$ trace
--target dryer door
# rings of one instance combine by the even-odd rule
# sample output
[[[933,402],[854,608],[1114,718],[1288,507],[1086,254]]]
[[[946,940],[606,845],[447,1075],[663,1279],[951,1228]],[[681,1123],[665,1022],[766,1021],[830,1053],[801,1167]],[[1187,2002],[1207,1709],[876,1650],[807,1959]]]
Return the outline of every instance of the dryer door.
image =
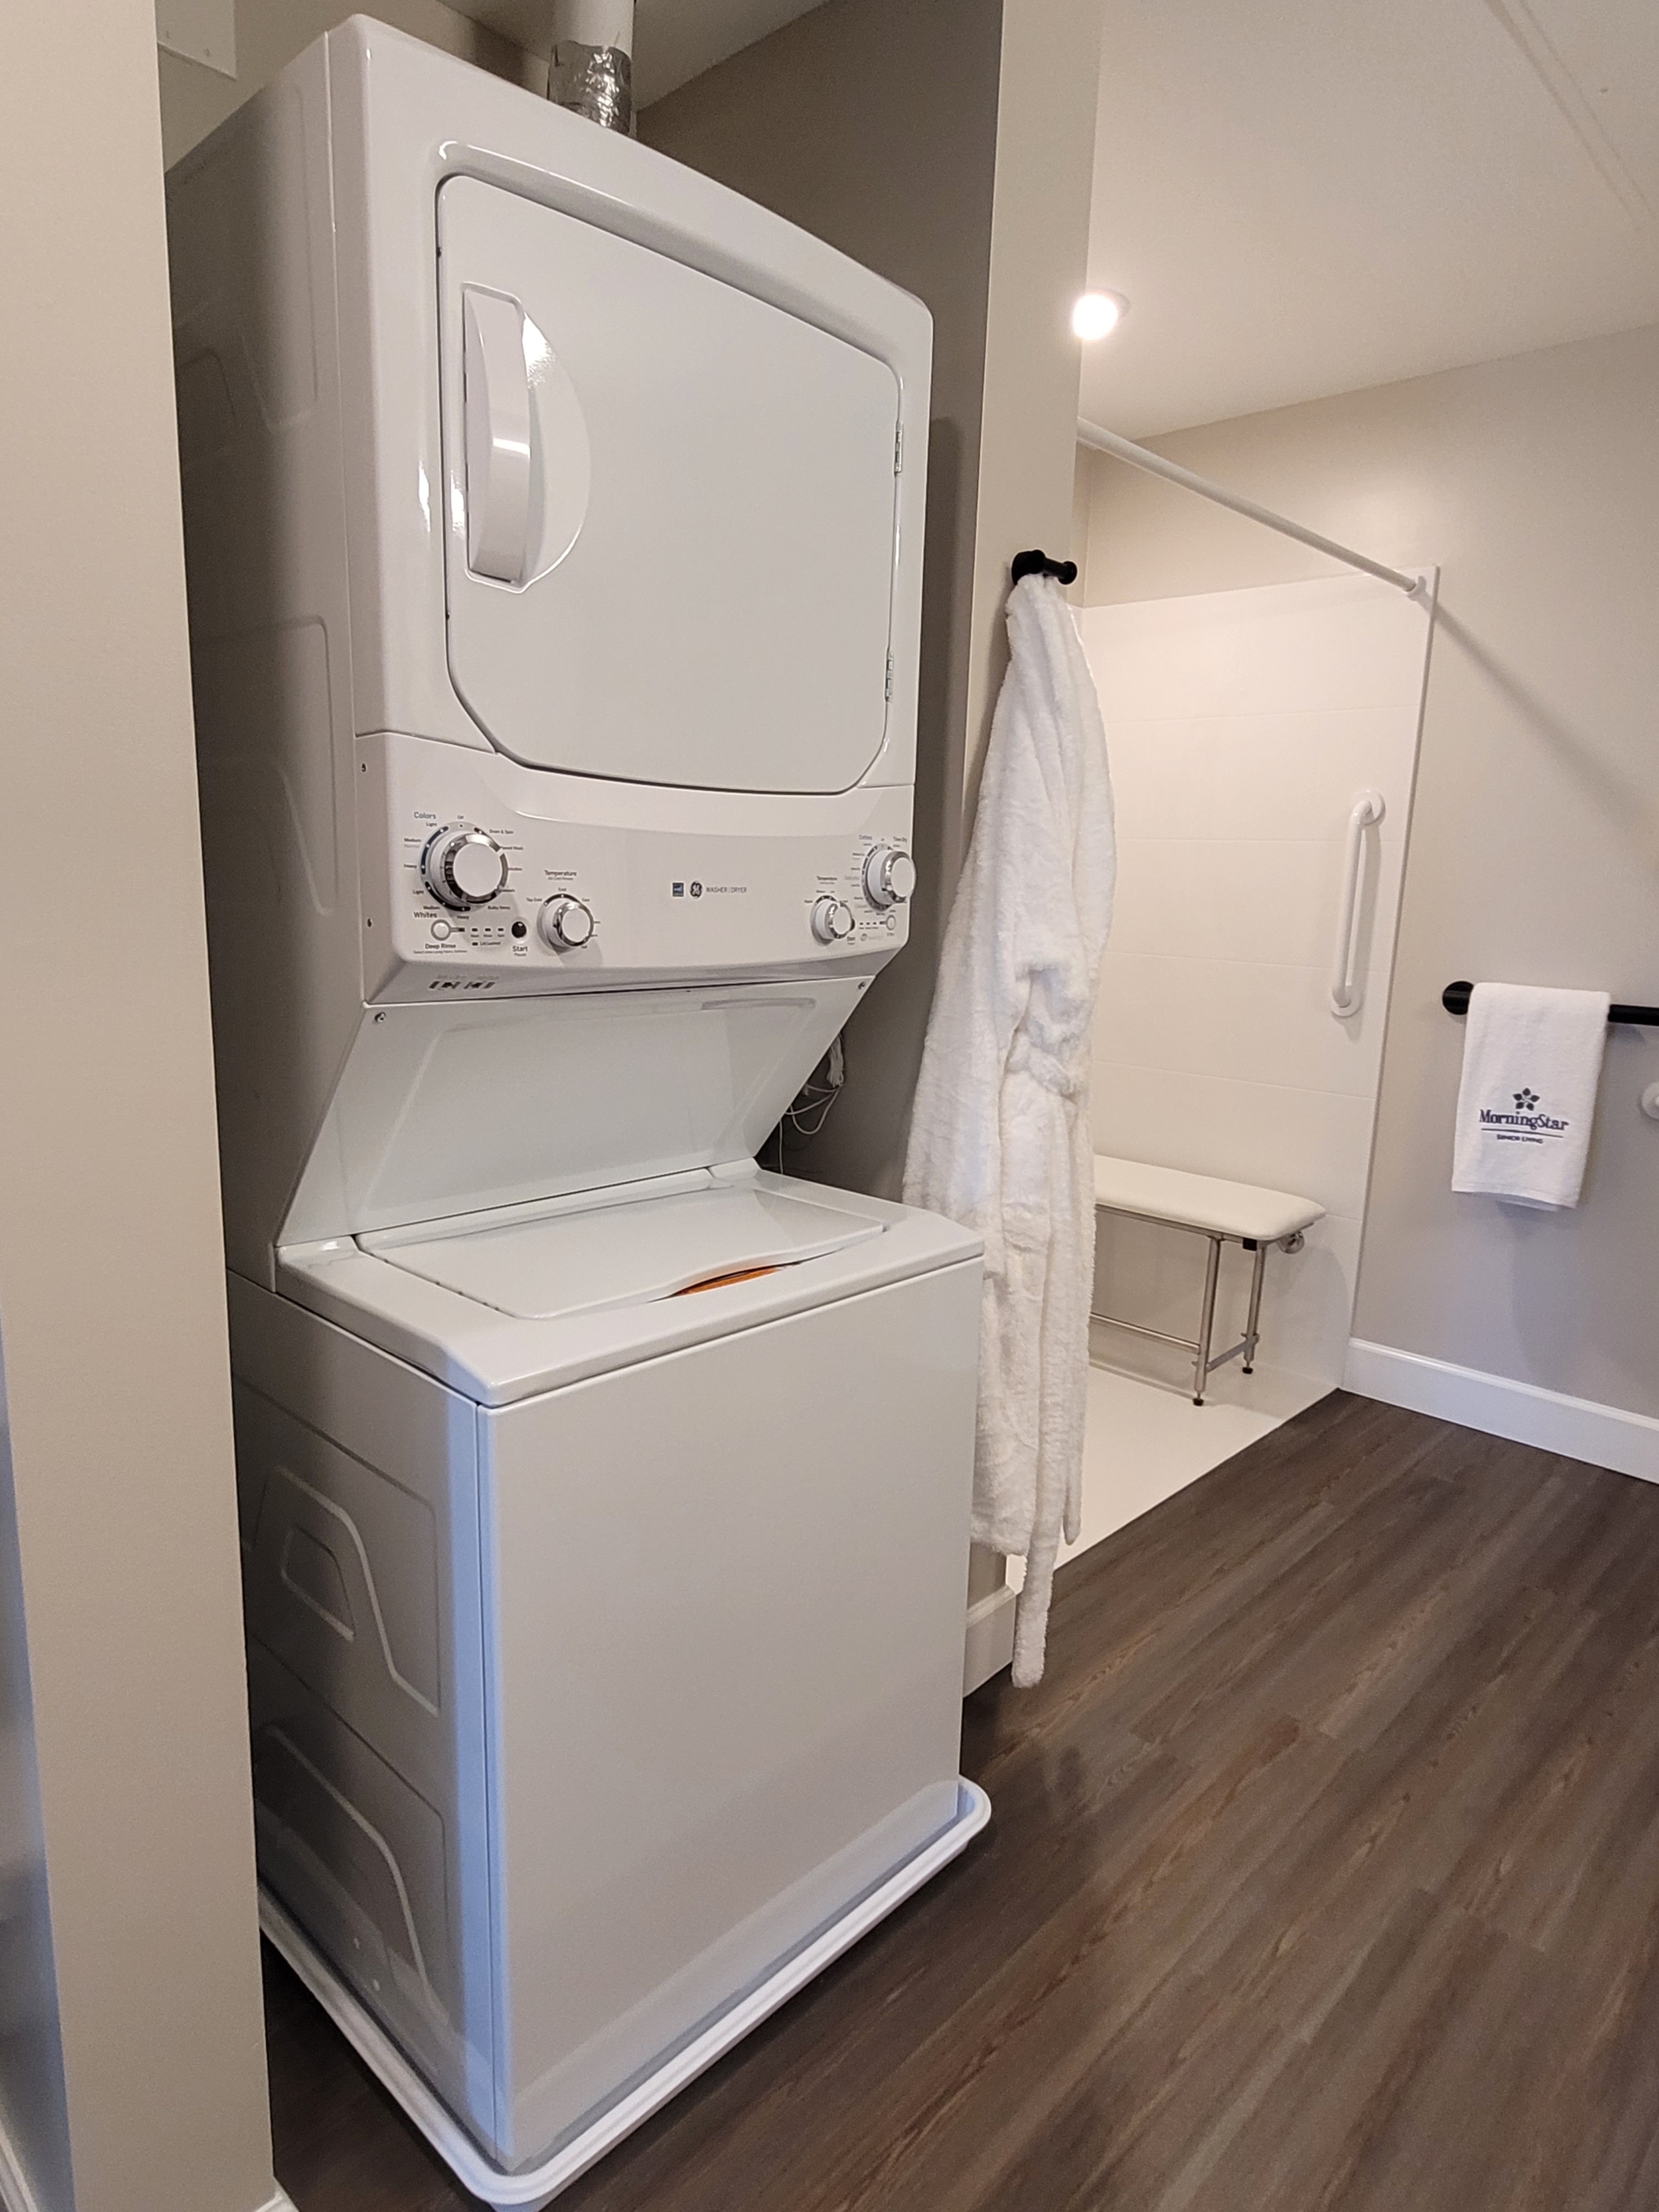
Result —
[[[632,241],[477,179],[450,178],[439,191],[448,659],[457,693],[496,747],[528,766],[661,785],[785,792],[843,791],[864,776],[883,746],[895,529],[896,378],[887,365],[770,304]]]

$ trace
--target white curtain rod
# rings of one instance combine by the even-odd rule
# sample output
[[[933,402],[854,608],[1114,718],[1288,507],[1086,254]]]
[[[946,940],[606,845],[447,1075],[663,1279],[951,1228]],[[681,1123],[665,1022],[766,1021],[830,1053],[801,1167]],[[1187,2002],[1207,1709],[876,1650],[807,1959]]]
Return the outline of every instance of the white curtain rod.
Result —
[[[1427,579],[1394,569],[1228,490],[1130,441],[1084,419],[1078,418],[1077,434],[1078,442],[1179,486],[1400,588],[1412,598],[1425,598],[1427,592]]]

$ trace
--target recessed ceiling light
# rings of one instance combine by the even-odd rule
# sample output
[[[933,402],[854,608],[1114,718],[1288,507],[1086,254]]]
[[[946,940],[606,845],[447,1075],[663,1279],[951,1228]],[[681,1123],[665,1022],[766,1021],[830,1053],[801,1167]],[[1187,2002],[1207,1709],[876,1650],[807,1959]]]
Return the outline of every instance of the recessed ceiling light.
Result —
[[[1072,312],[1072,327],[1076,335],[1085,341],[1095,340],[1109,334],[1117,325],[1127,310],[1128,302],[1119,296],[1109,292],[1087,292],[1078,297]]]

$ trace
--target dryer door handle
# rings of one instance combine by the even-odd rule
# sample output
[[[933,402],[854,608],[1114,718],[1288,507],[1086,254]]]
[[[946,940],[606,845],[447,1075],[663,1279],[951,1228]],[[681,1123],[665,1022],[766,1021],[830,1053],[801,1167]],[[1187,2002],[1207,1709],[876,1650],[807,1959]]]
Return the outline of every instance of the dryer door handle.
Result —
[[[463,367],[467,563],[474,573],[510,584],[521,583],[529,564],[531,474],[531,407],[529,370],[524,353],[524,314],[518,301],[468,285],[463,289]]]

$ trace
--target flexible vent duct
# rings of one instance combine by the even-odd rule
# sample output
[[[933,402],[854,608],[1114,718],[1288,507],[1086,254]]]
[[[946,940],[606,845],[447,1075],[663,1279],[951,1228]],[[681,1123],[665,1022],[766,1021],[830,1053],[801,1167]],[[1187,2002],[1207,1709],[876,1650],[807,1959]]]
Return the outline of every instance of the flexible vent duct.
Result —
[[[633,28],[633,0],[554,0],[554,35],[550,65],[549,99],[607,128],[628,133],[632,121],[631,63]]]

